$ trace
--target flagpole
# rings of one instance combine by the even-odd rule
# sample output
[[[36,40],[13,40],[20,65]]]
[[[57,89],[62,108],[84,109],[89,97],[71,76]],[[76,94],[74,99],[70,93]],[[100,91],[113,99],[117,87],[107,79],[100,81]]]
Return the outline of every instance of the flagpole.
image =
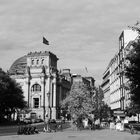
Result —
[[[88,70],[86,66],[85,67],[86,75],[87,77],[88,71]]]

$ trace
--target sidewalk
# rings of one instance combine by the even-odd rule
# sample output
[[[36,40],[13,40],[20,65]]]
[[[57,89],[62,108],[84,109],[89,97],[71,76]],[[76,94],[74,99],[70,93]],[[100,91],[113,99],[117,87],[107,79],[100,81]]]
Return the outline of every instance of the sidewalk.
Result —
[[[0,140],[31,140],[70,140],[68,139],[77,140],[138,140],[140,137],[140,135],[132,135],[129,133],[124,132],[120,132],[112,130],[107,129],[101,130],[97,130],[93,131],[87,130],[78,131],[68,130],[68,128],[65,132],[65,130],[62,132],[47,133],[41,132],[40,134],[28,135],[20,135],[6,136],[2,136],[1,135]]]

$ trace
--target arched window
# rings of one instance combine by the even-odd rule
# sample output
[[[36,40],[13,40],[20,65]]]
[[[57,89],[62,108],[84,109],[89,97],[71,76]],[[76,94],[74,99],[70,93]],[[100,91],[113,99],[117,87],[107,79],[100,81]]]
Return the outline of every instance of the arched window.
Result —
[[[39,60],[37,58],[36,64],[38,65],[39,64]]]
[[[42,59],[41,62],[41,64],[44,64],[44,59]]]
[[[41,86],[38,84],[34,84],[31,89],[32,92],[37,92],[41,91]]]
[[[31,64],[34,65],[34,60],[32,58]]]

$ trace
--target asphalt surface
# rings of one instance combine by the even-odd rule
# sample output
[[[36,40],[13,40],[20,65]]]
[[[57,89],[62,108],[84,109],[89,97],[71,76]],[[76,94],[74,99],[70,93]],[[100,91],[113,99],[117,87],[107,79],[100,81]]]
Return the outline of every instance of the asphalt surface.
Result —
[[[23,140],[27,139],[32,140],[140,140],[140,135],[134,134],[136,135],[131,135],[130,133],[126,132],[119,132],[115,130],[111,130],[107,129],[91,131],[92,130],[86,130],[78,131],[70,129],[67,129],[62,132],[56,132],[50,133],[42,132],[38,134],[30,135],[18,135],[6,136],[2,136],[1,135],[0,140]]]

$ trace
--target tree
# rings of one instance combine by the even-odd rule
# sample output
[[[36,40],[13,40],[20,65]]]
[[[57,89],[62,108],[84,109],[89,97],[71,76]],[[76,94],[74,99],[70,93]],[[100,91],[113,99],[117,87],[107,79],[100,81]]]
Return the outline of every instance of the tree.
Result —
[[[62,103],[62,107],[67,109],[69,112],[71,116],[75,116],[77,118],[81,116],[85,116],[92,112],[93,108],[93,104],[92,99],[93,93],[91,87],[86,84],[85,84],[81,82],[77,83],[76,83],[73,85],[72,86],[69,96],[68,96],[64,99]]]
[[[1,69],[0,70],[0,118],[4,118],[5,116],[9,119],[11,119],[11,114],[16,113],[14,112],[18,110],[16,109],[21,109],[25,107],[26,106],[26,102],[24,100],[23,92],[21,88],[14,80],[10,78],[8,74],[6,73]]]
[[[107,104],[103,104],[103,106],[101,106],[99,112],[100,116],[100,120],[104,120],[102,119],[106,120],[110,119],[112,117],[113,113],[111,109]]]
[[[129,52],[126,58],[127,61],[128,59],[129,65],[126,66],[126,70],[125,75],[129,80],[129,87],[131,95],[131,99],[132,103],[130,104],[134,104],[131,106],[135,106],[140,107],[140,39],[138,36],[138,39],[132,42],[131,41],[131,45],[134,47],[130,49],[132,50],[129,50]],[[139,35],[140,33],[140,28],[136,27],[131,27],[131,29],[137,31]]]
[[[111,117],[112,113],[111,109],[108,105],[104,103],[103,99],[104,97],[103,92],[100,86],[98,87],[100,88],[95,88],[95,93],[93,98],[94,106],[93,114],[95,115],[95,119],[101,119],[99,120],[105,119],[109,119],[107,118]]]
[[[131,102],[129,106],[125,108],[127,109],[125,111],[127,115],[127,116],[131,117],[132,116],[136,116],[137,113],[140,112],[140,109],[138,105],[134,104],[134,102]]]

